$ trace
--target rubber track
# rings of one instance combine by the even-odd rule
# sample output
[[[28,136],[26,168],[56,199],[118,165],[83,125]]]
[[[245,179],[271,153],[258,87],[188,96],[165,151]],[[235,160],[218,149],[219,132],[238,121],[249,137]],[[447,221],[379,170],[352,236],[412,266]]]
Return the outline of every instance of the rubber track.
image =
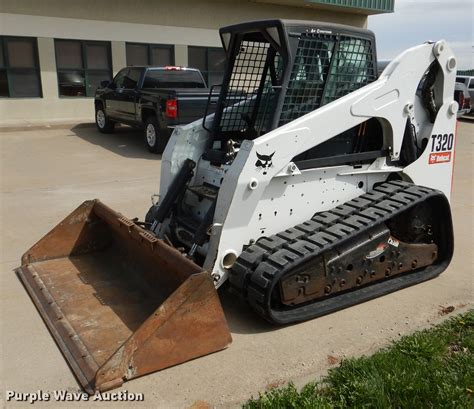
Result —
[[[442,268],[432,269],[431,274],[423,270],[423,277],[414,272],[407,276],[400,276],[362,287],[349,293],[344,293],[303,305],[283,310],[272,310],[270,299],[273,289],[281,278],[300,264],[336,247],[375,225],[385,222],[404,211],[432,197],[442,197],[447,207],[446,224],[452,233],[449,205],[444,195],[439,191],[401,181],[391,181],[379,185],[371,191],[351,200],[328,211],[315,214],[312,219],[269,237],[263,238],[243,251],[234,265],[229,278],[231,292],[243,297],[259,315],[271,322],[282,324],[296,322],[316,317],[396,290],[434,277],[448,266],[452,253],[452,244],[448,246],[448,260]]]

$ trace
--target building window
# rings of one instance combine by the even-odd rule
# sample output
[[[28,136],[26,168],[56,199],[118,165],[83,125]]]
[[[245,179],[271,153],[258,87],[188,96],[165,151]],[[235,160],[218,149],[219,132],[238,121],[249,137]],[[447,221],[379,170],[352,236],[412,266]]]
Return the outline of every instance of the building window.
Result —
[[[68,40],[55,40],[56,59],[59,95],[66,97],[91,97],[95,95],[95,92],[101,81],[107,80],[111,82],[112,78],[110,43],[107,42]]]
[[[174,65],[174,47],[170,45],[150,44],[128,43],[126,45],[126,50],[127,66],[144,66],[148,65],[157,66],[169,66]]]
[[[16,37],[0,36],[0,97],[42,97],[37,42],[36,38],[24,37]]]
[[[194,68],[198,68],[202,73],[209,87],[213,85],[223,84],[222,83],[225,66],[226,58],[224,50],[220,48],[202,47],[188,46],[188,66]]]

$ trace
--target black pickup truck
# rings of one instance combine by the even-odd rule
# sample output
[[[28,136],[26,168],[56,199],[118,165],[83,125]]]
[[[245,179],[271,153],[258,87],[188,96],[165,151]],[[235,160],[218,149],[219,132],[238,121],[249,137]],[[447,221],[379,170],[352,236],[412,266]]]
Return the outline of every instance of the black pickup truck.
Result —
[[[114,78],[112,82],[104,81],[96,91],[95,100],[95,117],[98,130],[104,133],[112,133],[117,122],[144,129],[144,141],[151,152],[159,153],[163,152],[174,127],[178,125],[186,124],[203,117],[208,103],[209,91],[200,71],[192,68],[176,67],[139,67],[135,66],[122,69]],[[213,113],[218,96],[213,94],[210,100],[208,113]]]

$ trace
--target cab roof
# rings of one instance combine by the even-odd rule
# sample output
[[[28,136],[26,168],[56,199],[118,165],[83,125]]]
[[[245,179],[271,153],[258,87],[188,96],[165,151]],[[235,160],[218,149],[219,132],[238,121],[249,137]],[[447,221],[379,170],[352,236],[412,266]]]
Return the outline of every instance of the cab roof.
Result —
[[[374,36],[374,33],[370,30],[352,26],[318,21],[277,19],[268,19],[264,20],[258,20],[239,23],[223,27],[220,29],[220,33],[229,33],[250,31],[272,27],[280,27],[284,29],[288,32],[290,32],[294,29],[304,29],[313,30],[321,29],[337,33],[346,32],[368,36]]]

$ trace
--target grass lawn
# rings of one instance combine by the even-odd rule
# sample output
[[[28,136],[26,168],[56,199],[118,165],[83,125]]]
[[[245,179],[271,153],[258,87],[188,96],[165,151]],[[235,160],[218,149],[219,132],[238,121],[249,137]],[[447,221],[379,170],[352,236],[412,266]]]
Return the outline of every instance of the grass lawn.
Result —
[[[438,326],[406,336],[395,342],[391,346],[380,351],[371,356],[344,360],[339,367],[330,369],[328,375],[320,382],[307,384],[299,392],[292,383],[280,389],[273,389],[246,403],[244,408],[419,408],[474,408],[474,309],[467,313],[450,319]]]

